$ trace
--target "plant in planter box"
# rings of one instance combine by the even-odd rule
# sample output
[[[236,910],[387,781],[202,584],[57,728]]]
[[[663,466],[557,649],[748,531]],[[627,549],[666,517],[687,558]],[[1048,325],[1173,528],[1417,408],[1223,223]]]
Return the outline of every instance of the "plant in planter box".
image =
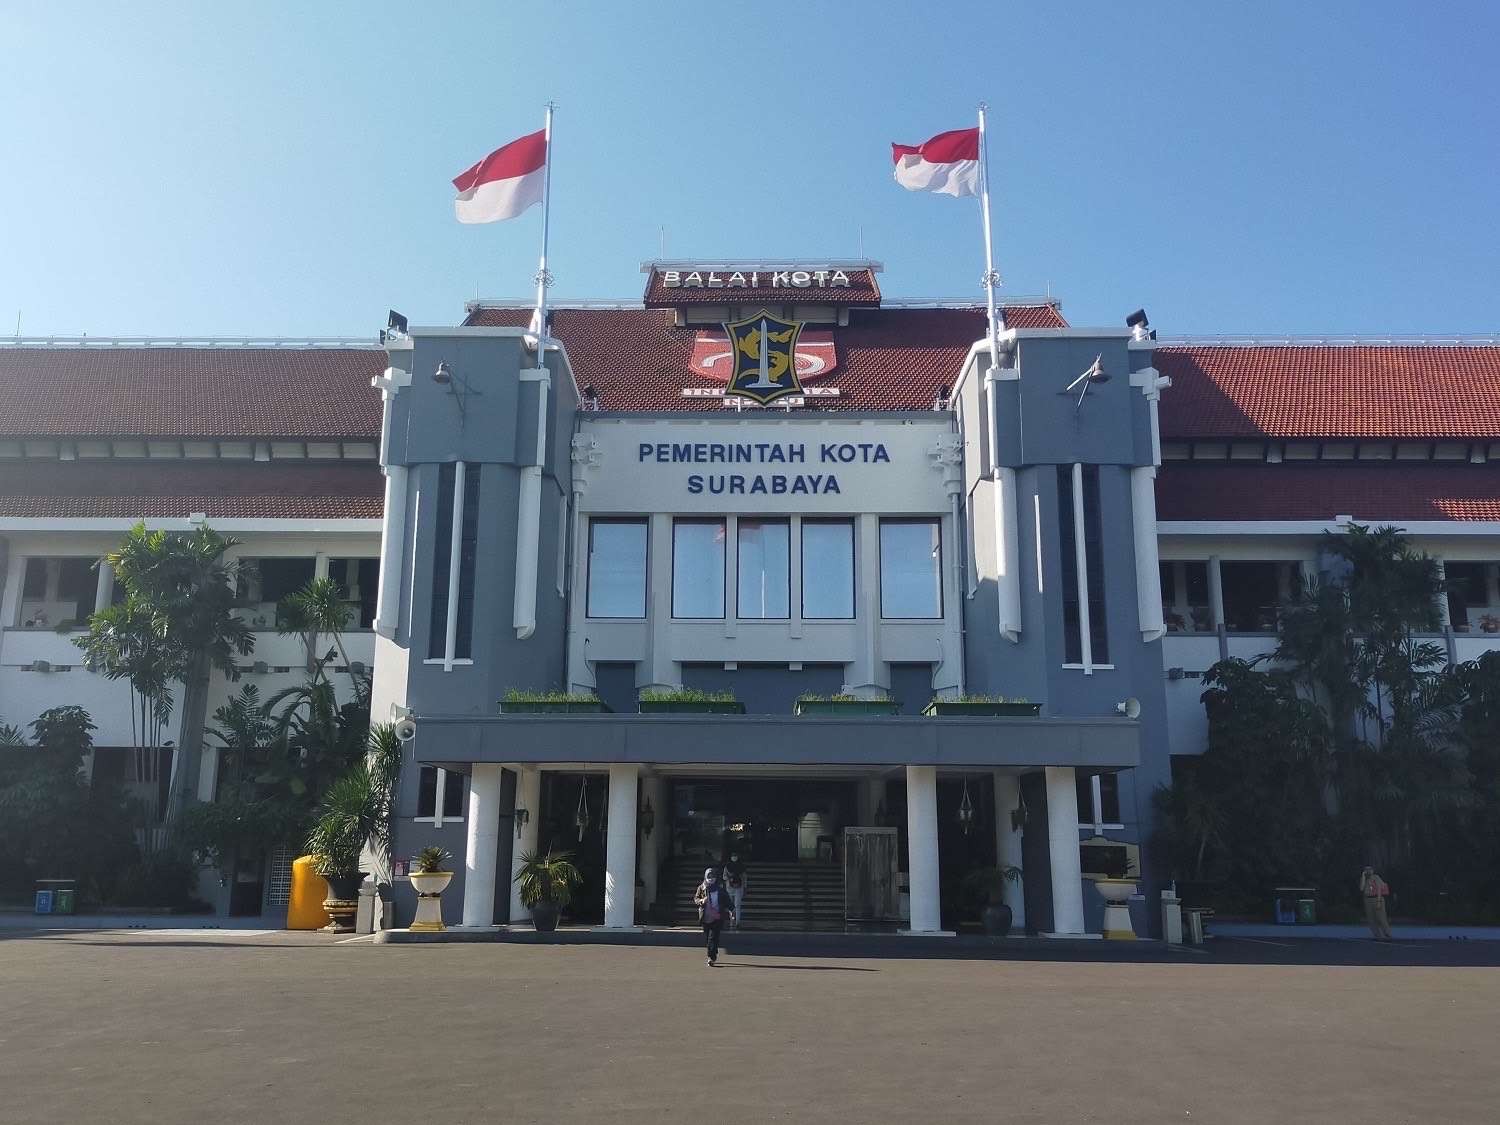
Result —
[[[638,711],[643,714],[662,713],[687,713],[742,714],[746,711],[744,704],[737,701],[732,691],[710,692],[688,688],[677,688],[669,690],[646,690],[641,692],[638,699]]]
[[[582,876],[572,861],[572,851],[555,852],[549,849],[545,857],[537,852],[523,853],[515,879],[518,885],[521,904],[531,912],[534,928],[541,933],[555,931],[560,911],[571,903],[572,895],[582,881]]]
[[[453,878],[453,872],[444,868],[452,855],[442,847],[430,846],[419,851],[412,861],[410,878],[418,897],[416,913],[409,929],[413,931],[432,932],[445,930],[441,910],[441,895]]]
[[[972,693],[953,697],[934,697],[923,710],[923,714],[929,716],[984,716],[1033,717],[1038,714],[1041,705],[1022,698],[1010,698],[1000,695]]]
[[[362,880],[361,860],[367,845],[383,858],[389,849],[392,793],[400,762],[400,743],[378,731],[370,739],[371,757],[330,784],[320,801],[311,830],[306,837],[306,848],[314,857],[314,870],[328,882],[329,894],[324,905],[331,918],[328,932],[352,933],[359,886]]]
[[[1013,919],[1013,911],[1003,900],[1005,883],[1018,881],[1022,874],[1021,868],[1014,866],[983,867],[969,872],[962,881],[962,889],[965,900],[978,915],[984,926],[986,933],[992,936],[1005,936],[1010,930]]]
[[[893,715],[899,713],[900,703],[887,695],[870,698],[865,698],[847,694],[824,696],[813,694],[803,694],[798,697],[794,704],[794,713],[798,715]]]
[[[613,710],[593,693],[573,693],[558,691],[536,691],[509,689],[500,704],[502,714],[590,714],[608,713]]]

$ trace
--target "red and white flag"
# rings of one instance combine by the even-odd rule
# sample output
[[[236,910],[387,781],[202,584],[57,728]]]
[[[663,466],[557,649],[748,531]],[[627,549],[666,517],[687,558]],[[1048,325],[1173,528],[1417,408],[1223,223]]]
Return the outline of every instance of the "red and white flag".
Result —
[[[894,177],[897,183],[909,190],[944,193],[959,197],[979,195],[979,160],[980,132],[977,127],[941,133],[917,147],[892,143]]]
[[[516,217],[543,198],[547,151],[546,130],[541,130],[502,146],[456,177],[452,182],[459,192],[455,202],[455,213],[459,222],[469,224],[495,222]]]

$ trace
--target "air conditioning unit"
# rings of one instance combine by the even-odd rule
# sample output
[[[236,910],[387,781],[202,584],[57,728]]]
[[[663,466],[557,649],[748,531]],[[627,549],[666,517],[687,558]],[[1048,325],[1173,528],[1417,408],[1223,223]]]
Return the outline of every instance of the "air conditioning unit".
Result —
[[[49,661],[38,659],[33,662],[31,666],[31,670],[41,673],[50,673],[53,669]]]
[[[267,662],[263,661],[255,661],[251,667],[251,671],[255,674],[262,675],[269,673],[269,666]]]
[[[351,661],[348,666],[348,670],[351,675],[362,675],[366,673],[367,667],[365,663],[361,661]]]

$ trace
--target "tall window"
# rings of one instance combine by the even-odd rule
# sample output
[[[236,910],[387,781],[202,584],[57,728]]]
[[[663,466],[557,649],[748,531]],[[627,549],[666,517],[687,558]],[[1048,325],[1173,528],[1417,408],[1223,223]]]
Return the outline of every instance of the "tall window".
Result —
[[[1061,466],[1057,466],[1058,514],[1063,574],[1064,662],[1089,667],[1109,662],[1098,466],[1085,465],[1075,474],[1075,466]],[[1082,512],[1083,549],[1081,567],[1078,546],[1078,511]],[[1082,622],[1087,613],[1089,648],[1085,651]]]
[[[702,619],[723,618],[725,614],[726,526],[723,518],[675,520],[673,528],[673,613],[673,618]]]
[[[65,624],[80,625],[85,623],[94,610],[98,585],[98,575],[95,569],[95,559],[80,557],[38,557],[26,558],[18,624],[23,628],[55,629]]]
[[[644,618],[646,605],[648,525],[646,519],[616,520],[594,519],[589,524],[587,614],[590,618]]]
[[[350,628],[367,629],[373,626],[378,592],[380,559],[371,558],[334,558],[329,560],[329,577],[338,588],[342,599],[350,610]]]
[[[465,465],[461,475],[455,463],[444,463],[439,468],[437,524],[434,547],[433,594],[429,639],[429,659],[470,659],[472,654],[473,605],[477,564],[477,543],[480,479],[480,467]],[[457,614],[453,651],[448,653],[447,622],[453,583],[453,533],[456,510],[458,514]]]
[[[432,819],[437,822],[448,819],[461,820],[464,815],[464,775],[424,764],[419,774],[417,809],[417,819]]]
[[[737,522],[738,556],[738,588],[737,611],[739,617],[749,619],[784,619],[790,617],[790,526],[787,520],[766,520],[741,517]]]
[[[1080,826],[1093,828],[1096,833],[1106,828],[1117,828],[1121,826],[1121,818],[1118,775],[1114,773],[1087,773],[1079,771],[1076,776],[1076,791]]]
[[[937,519],[899,520],[881,520],[880,530],[881,617],[888,619],[928,619],[942,617],[941,568],[941,525]]]
[[[802,618],[812,620],[845,620],[854,618],[854,525],[852,520],[805,520],[801,521],[801,580]]]

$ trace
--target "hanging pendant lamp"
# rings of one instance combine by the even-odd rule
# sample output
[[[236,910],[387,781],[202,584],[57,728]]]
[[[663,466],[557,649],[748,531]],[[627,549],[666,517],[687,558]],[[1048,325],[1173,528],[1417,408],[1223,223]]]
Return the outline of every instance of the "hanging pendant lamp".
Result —
[[[589,811],[587,801],[587,777],[583,777],[581,785],[578,804],[575,816],[575,825],[577,829],[579,842],[582,841],[589,822]]]
[[[962,798],[958,813],[958,818],[962,829],[966,837],[971,831],[974,818],[974,810],[970,797],[967,777],[965,777]]]

